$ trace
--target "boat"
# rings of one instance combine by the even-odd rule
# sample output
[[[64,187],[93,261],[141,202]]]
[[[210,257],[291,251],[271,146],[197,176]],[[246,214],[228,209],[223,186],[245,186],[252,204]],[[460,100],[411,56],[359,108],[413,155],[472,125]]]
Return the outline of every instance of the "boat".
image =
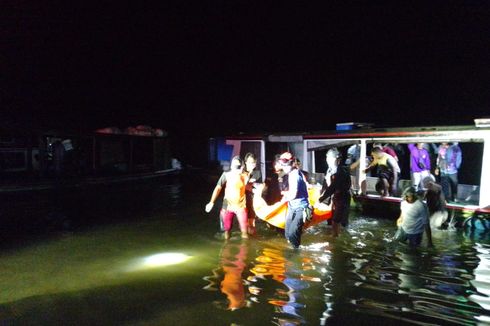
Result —
[[[181,171],[179,164],[171,156],[169,136],[163,133],[153,134],[102,133],[96,132],[82,135],[50,131],[36,133],[0,132],[0,199],[2,203],[0,210],[0,229],[10,232],[14,230],[41,229],[49,223],[45,220],[56,219],[58,224],[63,224],[64,219],[86,220],[91,213],[91,206],[94,202],[111,207],[125,207],[128,197],[136,197],[164,184],[171,184]]]
[[[354,204],[364,212],[376,215],[386,215],[392,218],[398,217],[399,213],[400,193],[393,196],[380,196],[375,189],[377,177],[367,175],[363,171],[367,165],[366,161],[374,144],[379,143],[386,144],[388,143],[406,152],[400,156],[401,174],[397,189],[402,190],[410,185],[409,156],[406,144],[415,143],[427,143],[458,142],[463,152],[463,163],[459,171],[459,183],[455,202],[448,202],[446,206],[452,218],[458,218],[464,223],[471,216],[487,220],[490,214],[490,118],[474,119],[475,125],[410,127],[396,128],[377,128],[373,124],[350,122],[337,124],[335,130],[325,131],[290,133],[242,134],[211,138],[209,142],[209,159],[226,169],[229,159],[235,155],[243,156],[248,152],[255,153],[264,179],[271,178],[274,156],[288,150],[301,160],[303,170],[309,172],[311,184],[319,183],[323,180],[326,169],[325,154],[329,148],[337,147],[345,159],[349,147],[357,144],[360,152],[360,166],[353,178]]]
[[[105,127],[101,132],[81,135],[63,133],[50,131],[37,134],[6,134],[0,135],[0,193],[46,190],[61,186],[65,187],[79,187],[149,179],[179,173],[180,165],[171,157],[169,136],[160,131],[156,136],[149,133],[143,134],[109,133]]]

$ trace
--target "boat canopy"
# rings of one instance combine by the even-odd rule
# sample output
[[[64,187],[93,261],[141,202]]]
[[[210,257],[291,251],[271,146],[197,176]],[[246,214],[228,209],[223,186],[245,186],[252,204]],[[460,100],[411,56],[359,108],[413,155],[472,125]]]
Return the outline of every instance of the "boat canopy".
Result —
[[[307,151],[318,151],[328,149],[332,147],[340,147],[352,145],[361,143],[359,139],[347,139],[349,140],[341,139],[324,139],[322,140],[308,140],[306,141],[306,145]]]

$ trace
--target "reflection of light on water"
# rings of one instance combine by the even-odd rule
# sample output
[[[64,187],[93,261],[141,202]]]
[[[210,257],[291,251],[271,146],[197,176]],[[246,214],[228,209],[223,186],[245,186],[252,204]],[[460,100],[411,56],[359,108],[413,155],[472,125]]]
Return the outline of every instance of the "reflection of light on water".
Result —
[[[474,271],[475,279],[470,281],[477,290],[479,294],[474,294],[470,295],[470,299],[478,304],[486,310],[490,310],[490,247],[479,244],[475,244],[475,248],[478,252],[477,256],[481,259],[477,267]],[[490,319],[485,316],[481,316],[476,318],[487,323]]]
[[[320,256],[319,255],[318,259],[321,263],[325,264],[329,264],[331,257],[331,255],[329,254],[325,254]]]
[[[310,251],[320,251],[330,247],[328,242],[323,242],[325,243],[313,243],[309,245],[305,246],[301,246],[304,248]]]
[[[192,257],[182,253],[161,253],[155,254],[150,256],[139,259],[128,268],[127,271],[145,270],[163,267],[173,265],[180,264],[187,261]]]

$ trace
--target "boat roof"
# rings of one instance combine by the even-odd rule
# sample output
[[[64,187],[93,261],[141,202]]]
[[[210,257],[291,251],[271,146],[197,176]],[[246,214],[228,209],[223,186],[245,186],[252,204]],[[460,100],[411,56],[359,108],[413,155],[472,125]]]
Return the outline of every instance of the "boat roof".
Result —
[[[369,127],[365,128],[346,130],[314,131],[308,132],[280,132],[257,134],[259,133],[250,134],[242,133],[225,137],[230,140],[262,140],[279,142],[280,141],[289,142],[306,140],[325,139],[360,139],[383,138],[394,142],[409,141],[410,139],[425,138],[429,138],[435,141],[440,141],[447,138],[455,141],[459,139],[467,141],[483,141],[482,137],[490,132],[490,126],[478,127],[474,125],[442,126],[404,127],[395,128],[391,127],[383,128],[376,128],[367,126]]]

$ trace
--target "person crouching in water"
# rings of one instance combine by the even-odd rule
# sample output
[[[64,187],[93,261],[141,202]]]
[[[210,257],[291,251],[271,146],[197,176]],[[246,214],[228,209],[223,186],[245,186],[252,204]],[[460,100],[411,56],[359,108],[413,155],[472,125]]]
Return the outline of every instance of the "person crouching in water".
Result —
[[[246,205],[246,197],[245,192],[247,181],[247,176],[243,173],[242,166],[242,161],[239,156],[234,156],[231,162],[230,171],[222,174],[212,194],[210,202],[206,205],[205,210],[208,214],[212,210],[214,203],[218,197],[223,187],[225,187],[225,191],[223,200],[222,213],[225,239],[229,239],[232,227],[233,217],[235,215],[239,223],[242,238],[248,238],[247,229],[248,221],[248,217]]]
[[[428,241],[428,246],[432,246],[432,238],[429,220],[429,214],[427,205],[418,198],[416,188],[412,186],[403,191],[401,206],[400,205],[401,213],[399,218],[397,221],[398,230],[394,239],[404,242],[408,241],[410,247],[414,248],[420,245],[421,243],[424,231],[426,232]]]
[[[440,229],[445,222],[448,218],[448,212],[446,208],[446,202],[442,186],[435,182],[435,178],[431,175],[430,177],[427,177],[422,180],[423,188],[426,189],[425,194],[425,198],[428,209],[429,215],[430,225],[432,229]]]
[[[328,206],[332,201],[332,225],[334,238],[340,234],[340,226],[346,227],[348,224],[348,219],[351,196],[350,192],[351,184],[351,179],[349,169],[348,167],[340,166],[339,165],[341,159],[339,151],[334,147],[327,152],[326,157],[328,168],[318,202],[327,204]]]
[[[285,225],[285,236],[288,241],[295,249],[298,248],[301,242],[302,229],[305,222],[311,218],[312,210],[308,200],[308,194],[306,182],[302,172],[295,167],[294,162],[294,158],[291,153],[285,152],[279,157],[279,162],[285,174],[287,174],[288,180],[288,189],[282,192],[283,197],[282,197],[281,202],[288,202],[288,207]]]

